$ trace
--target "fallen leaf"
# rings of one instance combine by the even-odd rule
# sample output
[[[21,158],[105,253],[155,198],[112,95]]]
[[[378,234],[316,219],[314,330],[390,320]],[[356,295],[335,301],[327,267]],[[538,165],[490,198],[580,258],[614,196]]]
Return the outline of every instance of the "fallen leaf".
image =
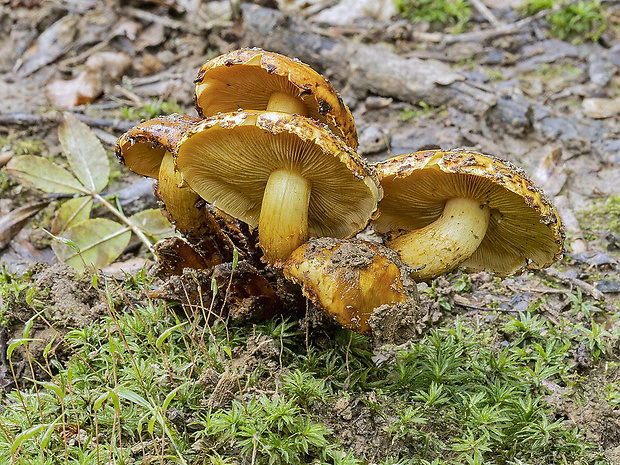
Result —
[[[146,48],[156,46],[162,43],[166,40],[165,34],[165,30],[163,24],[157,23],[153,23],[144,30],[142,32],[139,36],[136,42],[135,46],[137,51],[140,52]]]
[[[125,52],[99,52],[89,57],[85,64],[87,69],[92,72],[98,73],[100,78],[105,88],[110,81],[119,81],[127,72],[131,68],[132,60]]]
[[[46,94],[51,103],[60,108],[70,108],[92,102],[103,93],[103,88],[102,83],[95,73],[86,71],[82,73],[75,78],[70,80],[58,79],[54,80],[46,86]]]
[[[554,197],[559,194],[566,182],[568,176],[563,168],[559,163],[561,157],[562,151],[560,147],[552,147],[547,153],[541,161],[535,172],[533,177],[535,182],[544,190],[547,195]]]
[[[158,240],[160,240],[173,235],[174,231],[172,226],[168,220],[164,217],[159,209],[146,209],[148,210],[143,210],[133,215],[129,218],[130,222],[136,226],[148,235]]]
[[[63,203],[58,210],[52,223],[51,230],[52,234],[57,235],[61,234],[63,231],[89,218],[93,201],[92,197],[76,197],[78,198],[71,199]]]
[[[98,269],[111,263],[121,254],[128,244],[131,237],[131,230],[126,226],[104,218],[96,218],[87,220],[67,229],[59,240],[52,241],[52,248],[60,260],[76,269],[77,273],[82,273],[86,266]]]
[[[58,130],[59,139],[68,159],[70,166],[77,177],[90,191],[99,192],[108,184],[110,170],[109,165],[109,161],[102,145],[98,138],[86,124],[78,120],[76,116],[70,113],[63,114],[63,121]]]
[[[43,191],[48,193],[67,194],[86,193],[85,188],[70,172],[46,159],[39,156],[27,155],[11,158],[6,168],[8,172],[22,183],[26,185]]]
[[[7,152],[0,153],[0,168],[4,167],[13,157],[15,152],[11,151],[5,151]]]
[[[22,65],[19,69],[17,74],[20,79],[28,76],[44,66],[50,64],[69,50],[74,43],[74,39],[76,35],[79,16],[75,15],[67,15],[54,23],[39,36],[36,43],[25,52]]]
[[[39,202],[31,203],[13,210],[0,218],[0,249],[2,249],[8,245],[13,237],[21,230],[28,219],[37,213],[49,203],[48,201],[41,201]]]
[[[116,82],[120,80],[131,66],[132,62],[127,53],[101,52],[93,55],[86,60],[86,70],[82,71],[76,78],[68,80],[58,79],[51,82],[46,88],[47,96],[52,103],[61,108],[70,108],[92,102]]]

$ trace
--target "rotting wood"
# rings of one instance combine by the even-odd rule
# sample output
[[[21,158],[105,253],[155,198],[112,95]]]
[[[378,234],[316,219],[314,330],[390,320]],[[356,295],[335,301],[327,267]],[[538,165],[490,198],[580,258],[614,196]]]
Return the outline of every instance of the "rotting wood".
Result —
[[[276,10],[248,4],[242,4],[245,31],[244,46],[257,46],[295,57],[319,69],[328,69],[336,78],[347,82],[354,90],[392,97],[414,104],[423,101],[434,106],[449,104],[471,113],[483,114],[496,103],[498,96],[491,88],[468,80],[461,74],[440,61],[414,58],[404,58],[392,52],[386,46],[361,44],[347,39],[322,36],[311,31],[308,27]]]

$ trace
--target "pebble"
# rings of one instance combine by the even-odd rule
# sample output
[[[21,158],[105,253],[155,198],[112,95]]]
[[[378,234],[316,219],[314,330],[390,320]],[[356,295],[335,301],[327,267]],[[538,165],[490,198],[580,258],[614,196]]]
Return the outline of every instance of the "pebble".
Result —
[[[598,86],[604,88],[609,84],[615,72],[615,66],[601,54],[592,54],[589,59],[589,65],[588,69],[590,82]]]

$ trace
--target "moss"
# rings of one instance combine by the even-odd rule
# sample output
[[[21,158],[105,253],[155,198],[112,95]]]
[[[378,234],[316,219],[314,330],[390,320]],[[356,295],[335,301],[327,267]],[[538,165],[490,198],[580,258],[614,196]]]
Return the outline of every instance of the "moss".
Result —
[[[620,196],[612,196],[607,199],[595,202],[591,209],[576,212],[581,227],[596,236],[596,233],[602,233],[609,232],[617,237],[620,236]]]
[[[471,19],[472,13],[469,3],[465,0],[394,0],[394,3],[400,15],[404,18],[413,23],[422,22],[428,22],[431,28],[436,30],[448,27],[449,32],[458,33],[466,29]]]
[[[153,99],[139,108],[131,107],[120,107],[120,117],[126,120],[132,121],[152,119],[159,116],[172,114],[173,113],[183,113],[183,108],[178,104],[176,100],[165,100]]]
[[[564,40],[571,40],[576,43],[587,41],[597,42],[600,36],[608,27],[608,18],[610,14],[606,8],[602,5],[600,0],[591,0],[589,1],[580,1],[567,5],[555,12],[549,15],[548,22],[550,26],[549,35]],[[522,9],[523,14],[528,15],[532,15],[544,10],[551,9],[558,2],[555,0],[528,0]]]

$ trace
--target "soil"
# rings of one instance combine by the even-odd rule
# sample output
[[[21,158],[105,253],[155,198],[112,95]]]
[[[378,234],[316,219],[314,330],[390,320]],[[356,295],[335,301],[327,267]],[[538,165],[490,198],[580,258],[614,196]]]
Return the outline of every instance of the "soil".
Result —
[[[59,2],[0,0],[0,29],[7,32],[0,40],[0,160],[30,152],[64,164],[57,136],[58,108],[46,90],[54,80],[65,80],[67,94],[77,90],[66,82],[83,74],[88,57],[103,51],[128,55],[131,64],[122,77],[99,70],[94,75],[98,98],[70,108],[93,126],[109,152],[122,130],[149,116],[147,107],[171,101],[184,112],[194,116],[192,82],[201,64],[213,56],[246,45],[265,47],[304,60],[329,78],[353,112],[360,137],[360,152],[372,163],[394,155],[430,148],[468,148],[496,155],[524,168],[555,203],[568,235],[565,258],[548,270],[499,280],[484,272],[471,275],[468,294],[443,277],[433,281],[433,300],[425,293],[405,304],[380,307],[371,320],[379,361],[390,358],[398,345],[455,316],[495,325],[492,309],[516,314],[542,298],[539,311],[552,321],[571,304],[564,293],[578,290],[610,313],[618,311],[620,300],[620,189],[620,108],[620,40],[618,10],[610,12],[610,29],[596,42],[573,43],[548,37],[544,21],[535,21],[512,33],[460,41],[434,35],[421,25],[413,26],[392,14],[371,16],[361,7],[346,18],[330,15],[332,1],[319,8],[291,12],[293,18],[305,17],[310,24],[278,19],[283,12],[260,8],[250,22],[225,6],[235,2],[196,2],[208,6],[198,15],[189,12],[191,1],[145,1],[133,8],[120,1]],[[57,263],[41,228],[49,229],[58,200],[48,195],[51,204],[33,217],[0,253],[0,262],[8,274],[31,273],[36,296],[46,310],[35,322],[28,336],[40,340],[28,347],[39,358],[51,340],[53,350],[62,351],[61,337],[70,329],[82,327],[107,312],[107,298],[120,303],[125,297],[115,286],[107,297],[92,287],[92,276],[77,277],[70,268]],[[618,410],[601,400],[604,384],[618,381],[618,374],[594,363],[586,347],[575,352],[575,368],[583,373],[583,385],[558,389],[548,400],[572,424],[583,429],[590,440],[599,444],[612,463],[620,463],[620,424]],[[258,311],[263,318],[296,307],[302,325],[312,321],[311,328],[326,328],[325,318],[311,308],[307,317],[297,291],[282,291],[288,286],[282,280],[241,262],[238,268],[254,281],[256,293],[247,295],[240,281],[232,283],[238,321],[252,321]],[[354,397],[339,400],[334,411],[316,412],[342,442],[361,454],[386,449],[378,433],[388,420],[373,416],[368,399]],[[112,162],[114,182],[105,190],[128,209],[156,204],[148,182]],[[278,355],[272,340],[249,340],[244,350],[234,354],[238,369],[261,362],[277,373]],[[0,215],[24,205],[45,195],[22,186],[2,171],[0,175]],[[205,403],[212,407],[228,405],[236,388],[233,376],[204,373],[201,380],[210,395]],[[32,308],[8,299],[9,324],[0,336],[0,347],[22,335],[26,322],[35,314]],[[403,76],[396,87],[388,80],[400,71],[383,66],[383,57],[395,66],[407,62],[431,73],[418,78]],[[517,11],[501,2],[484,1],[500,21],[509,25],[520,19]],[[207,289],[215,275],[220,290],[226,290],[229,268],[206,271],[199,281]],[[168,298],[186,298],[179,276],[161,283]],[[351,255],[342,248],[337,259],[351,266],[364,266],[364,254]],[[362,68],[360,58],[341,59],[336,52],[358,48],[372,67]],[[470,27],[473,33],[494,28],[477,12]],[[4,358],[0,362],[0,383],[7,389],[13,387]],[[132,242],[120,261],[132,259],[138,247]],[[385,81],[367,82],[370,72],[386,74]],[[17,377],[30,376],[24,363],[17,362]],[[265,382],[265,389],[275,389],[275,376]],[[451,312],[441,305],[441,300],[451,303]],[[312,48],[328,41],[331,48]],[[605,105],[616,105],[606,117]],[[289,5],[296,2],[281,2],[255,3]],[[300,40],[287,41],[289,33]]]

